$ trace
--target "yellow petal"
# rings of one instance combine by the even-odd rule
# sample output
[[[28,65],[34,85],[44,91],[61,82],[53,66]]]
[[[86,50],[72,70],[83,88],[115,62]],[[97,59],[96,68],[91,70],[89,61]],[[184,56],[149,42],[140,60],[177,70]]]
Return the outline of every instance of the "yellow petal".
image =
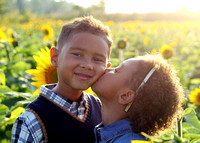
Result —
[[[93,94],[93,91],[90,86],[87,90],[85,90],[86,93]]]
[[[30,83],[35,86],[40,88],[42,84],[43,85],[46,84],[46,83],[39,81],[35,82]]]
[[[32,94],[35,95],[39,95],[40,91],[40,88],[39,88]]]

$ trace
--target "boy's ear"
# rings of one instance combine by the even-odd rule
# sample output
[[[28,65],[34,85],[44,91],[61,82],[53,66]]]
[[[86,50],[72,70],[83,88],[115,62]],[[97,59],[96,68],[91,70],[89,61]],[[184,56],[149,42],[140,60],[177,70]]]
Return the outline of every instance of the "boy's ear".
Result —
[[[123,105],[125,105],[133,101],[135,97],[136,93],[132,90],[128,90],[124,92],[119,95],[118,102]]]
[[[109,62],[108,61],[107,66],[106,68],[110,68],[111,64],[111,62]]]
[[[51,63],[55,68],[57,65],[58,50],[54,47],[52,47],[50,50]]]

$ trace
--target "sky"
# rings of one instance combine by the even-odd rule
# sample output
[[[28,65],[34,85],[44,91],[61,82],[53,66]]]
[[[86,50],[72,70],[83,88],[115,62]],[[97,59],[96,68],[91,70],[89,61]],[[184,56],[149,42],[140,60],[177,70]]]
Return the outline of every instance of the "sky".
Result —
[[[185,8],[189,11],[191,12],[195,12],[200,11],[200,0],[105,0],[106,9],[106,13],[118,13],[116,12],[125,13],[141,13],[158,12],[167,13],[181,10],[181,9]],[[67,2],[71,2],[78,5],[85,7],[87,7],[91,5],[95,5],[99,3],[100,0],[66,0]]]

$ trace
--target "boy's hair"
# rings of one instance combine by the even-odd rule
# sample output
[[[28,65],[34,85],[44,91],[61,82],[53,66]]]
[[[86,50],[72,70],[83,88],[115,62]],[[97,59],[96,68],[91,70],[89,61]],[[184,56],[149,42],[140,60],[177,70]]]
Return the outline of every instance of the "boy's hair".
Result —
[[[101,36],[103,36],[108,44],[109,50],[109,52],[108,56],[110,56],[112,43],[113,43],[111,36],[111,32],[108,26],[106,26],[100,21],[96,19],[91,16],[85,16],[87,17],[83,17],[77,18],[72,22],[67,23],[63,25],[58,41],[58,49],[60,49],[62,48],[69,37],[70,34],[78,32],[89,32],[89,33]]]
[[[154,67],[156,70],[149,79],[139,90],[137,95],[133,102],[130,113],[130,118],[133,124],[133,132],[144,132],[150,135],[155,135],[164,130],[171,127],[176,122],[174,122],[177,116],[182,113],[182,109],[181,100],[184,96],[184,91],[179,79],[177,76],[177,73],[173,66],[167,63],[164,59],[159,56],[153,56],[147,55],[142,57],[139,61],[139,69],[132,81],[132,85],[137,85],[132,89],[136,90],[150,70]]]

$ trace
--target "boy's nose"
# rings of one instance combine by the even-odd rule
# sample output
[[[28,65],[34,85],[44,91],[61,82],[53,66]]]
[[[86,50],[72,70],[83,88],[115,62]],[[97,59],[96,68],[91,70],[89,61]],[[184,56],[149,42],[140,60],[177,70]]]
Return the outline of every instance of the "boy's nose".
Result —
[[[80,65],[80,67],[81,67],[85,69],[92,70],[93,68],[92,62],[88,60],[83,60]]]

